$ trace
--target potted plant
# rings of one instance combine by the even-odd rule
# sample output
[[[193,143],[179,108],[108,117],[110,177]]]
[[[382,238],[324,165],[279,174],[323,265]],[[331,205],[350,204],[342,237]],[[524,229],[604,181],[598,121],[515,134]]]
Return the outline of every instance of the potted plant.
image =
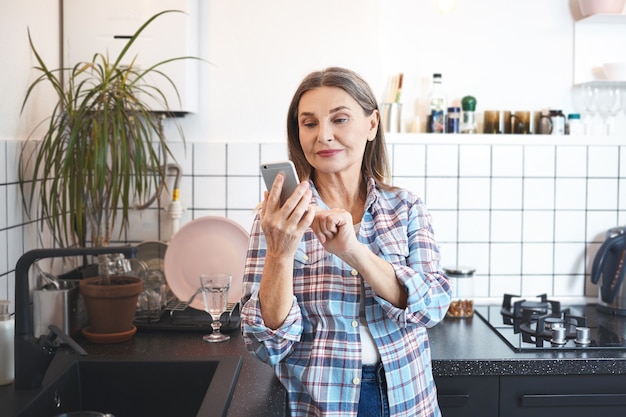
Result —
[[[155,77],[163,78],[178,92],[172,80],[160,69],[169,62],[195,57],[178,57],[159,62],[147,68],[138,68],[134,59],[128,64],[125,58],[130,48],[147,26],[164,13],[180,12],[173,9],[154,14],[128,40],[119,54],[111,59],[106,52],[95,53],[91,61],[81,62],[70,68],[49,69],[36,49],[29,32],[29,42],[38,65],[36,69],[41,74],[29,85],[22,107],[22,111],[36,88],[42,85],[51,86],[56,96],[56,104],[50,116],[40,124],[46,127],[43,136],[31,153],[22,155],[20,163],[20,184],[26,210],[29,216],[34,212],[43,225],[47,226],[56,246],[64,247],[108,246],[116,224],[120,234],[129,227],[129,213],[135,201],[145,201],[150,193],[162,188],[165,178],[165,169],[160,157],[172,154],[161,132],[163,113],[152,112],[151,106],[156,103],[167,111],[169,107],[164,93],[148,80]],[[131,279],[115,273],[114,280],[105,272],[92,279],[81,281],[81,287],[89,285],[89,290],[80,293],[91,293],[96,287],[111,296],[114,286],[130,280],[135,304],[141,290],[137,288],[137,278]],[[89,311],[89,303],[86,299],[90,324],[94,328],[100,327],[93,323],[98,315]],[[117,306],[100,315],[106,317],[121,309]],[[176,124],[180,134],[184,138],[180,126]],[[31,174],[25,174],[27,165]]]

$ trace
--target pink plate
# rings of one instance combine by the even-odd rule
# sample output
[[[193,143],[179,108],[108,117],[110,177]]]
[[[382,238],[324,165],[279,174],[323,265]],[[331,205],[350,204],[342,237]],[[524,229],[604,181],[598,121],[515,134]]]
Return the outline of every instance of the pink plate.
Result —
[[[168,245],[164,261],[164,270],[167,282],[171,290],[181,302],[186,302],[195,294],[199,287],[199,275],[208,272],[224,272],[232,274],[232,281],[228,299],[229,303],[239,303],[242,293],[243,274],[248,247],[249,235],[238,223],[223,217],[213,216],[206,216],[194,220],[184,225],[172,238]],[[189,306],[199,310],[204,310],[202,297],[198,294]]]

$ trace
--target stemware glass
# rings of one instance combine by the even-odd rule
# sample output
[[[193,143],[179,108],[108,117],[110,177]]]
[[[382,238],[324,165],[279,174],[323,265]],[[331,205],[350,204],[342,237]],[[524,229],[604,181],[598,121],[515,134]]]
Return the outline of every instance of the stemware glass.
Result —
[[[613,105],[614,96],[613,91],[608,84],[602,86],[599,88],[598,101],[598,107],[599,113],[602,119],[602,124],[603,128],[601,133],[605,135],[609,133],[611,121],[611,109]]]
[[[608,131],[606,132],[610,135],[614,135],[617,133],[616,129],[620,113],[622,109],[622,91],[620,90],[620,86],[616,83],[611,83],[608,88],[610,89],[609,96],[609,116],[607,125]]]
[[[600,129],[602,121],[599,111],[599,102],[600,90],[598,86],[591,83],[583,84],[582,91],[583,105],[585,110],[584,119],[585,133],[589,135],[597,134]]]
[[[228,299],[228,294],[232,278],[230,274],[226,273],[208,273],[200,275],[200,287],[203,298],[205,310],[212,318],[212,333],[207,335],[203,336],[203,340],[207,342],[220,342],[229,340],[230,336],[222,334],[220,331],[221,324],[220,319],[221,314],[226,310]]]

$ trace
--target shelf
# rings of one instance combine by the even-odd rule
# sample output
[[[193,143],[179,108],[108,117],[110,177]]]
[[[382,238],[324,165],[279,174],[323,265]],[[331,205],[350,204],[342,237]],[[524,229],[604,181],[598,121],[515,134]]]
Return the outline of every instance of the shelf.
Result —
[[[604,87],[615,86],[621,88],[626,88],[626,80],[624,81],[599,80],[595,80],[591,81],[587,81],[576,84],[577,85],[582,86],[589,85],[595,87]]]
[[[621,146],[626,145],[623,137],[619,136],[596,135],[592,136],[548,135],[497,134],[440,134],[418,133],[402,133],[398,134],[386,133],[385,137],[387,144],[409,144],[432,145],[523,145],[582,146],[592,145],[607,146]]]
[[[580,25],[591,24],[604,24],[602,25],[611,24],[616,24],[620,25],[622,24],[626,24],[626,14],[597,14],[581,19],[575,23]]]

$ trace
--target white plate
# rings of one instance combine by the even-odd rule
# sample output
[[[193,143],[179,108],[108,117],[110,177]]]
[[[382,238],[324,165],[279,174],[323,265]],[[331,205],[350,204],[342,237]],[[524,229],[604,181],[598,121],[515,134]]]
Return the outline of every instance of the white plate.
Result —
[[[226,272],[232,274],[232,281],[228,299],[229,303],[239,303],[242,293],[243,274],[248,247],[249,235],[238,223],[223,217],[211,216],[206,216],[194,220],[184,225],[171,239],[165,254],[164,265],[166,279],[171,290],[181,302],[186,302],[195,294],[199,287],[199,275],[208,272]],[[190,306],[199,310],[205,310],[201,296],[196,296]]]

